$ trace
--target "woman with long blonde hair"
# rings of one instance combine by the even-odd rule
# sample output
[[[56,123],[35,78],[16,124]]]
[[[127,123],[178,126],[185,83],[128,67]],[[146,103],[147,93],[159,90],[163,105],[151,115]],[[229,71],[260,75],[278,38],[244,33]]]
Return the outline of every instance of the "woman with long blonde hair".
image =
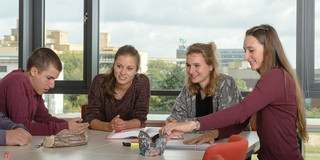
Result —
[[[167,123],[183,122],[192,120],[198,117],[207,115],[227,108],[240,102],[242,98],[236,82],[231,76],[223,74],[219,72],[218,63],[216,56],[217,47],[213,41],[209,43],[196,43],[191,45],[187,48],[186,59],[186,83],[177,98],[170,115],[167,119]],[[231,135],[230,129],[238,128],[238,134],[243,130],[242,126],[238,127],[229,127],[209,130],[203,135],[194,139],[188,140],[183,143],[188,144],[200,144],[208,142],[212,144],[216,140],[228,137]]]

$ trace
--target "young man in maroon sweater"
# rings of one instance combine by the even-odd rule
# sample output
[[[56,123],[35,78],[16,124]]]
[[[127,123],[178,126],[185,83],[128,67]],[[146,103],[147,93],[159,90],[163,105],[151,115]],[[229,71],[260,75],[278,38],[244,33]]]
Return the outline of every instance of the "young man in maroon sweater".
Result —
[[[83,120],[80,118],[74,118],[68,121],[67,121],[51,116],[44,104],[44,100],[42,99],[42,95],[55,85],[55,80],[59,75],[62,69],[62,65],[60,60],[56,53],[50,49],[46,48],[35,49],[28,59],[26,71],[19,69],[13,71],[4,77],[0,82],[0,112],[2,112],[16,123],[20,123],[24,124],[32,135],[54,135],[64,129],[69,129],[70,131],[75,133],[85,131],[89,125],[88,123],[78,123]]]

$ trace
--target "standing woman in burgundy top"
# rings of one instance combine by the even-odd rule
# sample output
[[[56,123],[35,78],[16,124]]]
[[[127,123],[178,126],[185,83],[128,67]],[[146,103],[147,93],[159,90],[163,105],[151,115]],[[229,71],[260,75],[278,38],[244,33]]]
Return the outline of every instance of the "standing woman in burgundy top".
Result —
[[[201,130],[205,130],[211,128],[219,128],[237,124],[245,123],[248,118],[255,117],[251,119],[256,123],[257,131],[260,141],[260,150],[258,154],[258,159],[280,159],[282,160],[303,159],[299,147],[297,135],[304,141],[308,141],[308,135],[306,131],[306,121],[304,111],[303,95],[295,72],[290,65],[286,57],[279,38],[274,28],[269,25],[259,25],[248,30],[244,41],[245,59],[250,63],[252,70],[256,70],[261,76],[254,90],[239,103],[233,106],[206,116],[201,117],[197,117],[197,120],[180,123],[172,123],[167,125],[161,129],[162,134],[172,132],[168,138],[194,129]]]
[[[86,117],[92,118],[89,126],[93,129],[107,131],[111,131],[117,129],[123,129],[141,127],[146,120],[149,109],[150,94],[150,87],[149,80],[146,75],[137,73],[140,67],[140,57],[138,51],[132,46],[126,45],[123,46],[116,52],[113,65],[108,73],[95,76],[91,85],[88,97],[88,105],[86,109]]]

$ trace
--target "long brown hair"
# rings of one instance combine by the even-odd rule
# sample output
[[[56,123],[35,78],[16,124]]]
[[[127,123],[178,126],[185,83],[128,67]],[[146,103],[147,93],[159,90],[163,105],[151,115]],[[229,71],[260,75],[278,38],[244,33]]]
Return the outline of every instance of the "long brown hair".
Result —
[[[116,83],[116,79],[114,73],[114,67],[115,63],[113,63],[112,67],[110,69],[105,75],[104,84],[103,82],[104,91],[107,95],[112,103],[113,103],[115,98],[114,94],[115,94]],[[114,58],[114,62],[115,62],[119,56],[124,56],[128,55],[136,58],[136,73],[140,68],[140,56],[138,52],[133,46],[129,45],[125,45],[125,46],[120,47],[116,53]]]
[[[219,72],[218,67],[218,63],[217,59],[215,55],[216,50],[216,46],[214,42],[211,42],[207,44],[201,43],[196,43],[188,47],[187,52],[187,56],[191,54],[201,54],[204,58],[207,65],[209,65],[213,66],[213,70],[210,73],[210,78],[209,82],[206,86],[205,89],[205,93],[209,96],[213,97],[215,93],[215,89],[216,85],[220,80]],[[186,85],[186,87],[190,95],[194,95],[198,93],[201,89],[200,85],[197,82],[196,84],[192,82],[189,76],[187,76]]]
[[[308,135],[306,129],[306,120],[304,110],[304,98],[296,73],[291,66],[286,56],[278,35],[276,31],[272,26],[264,24],[265,25],[256,26],[246,31],[246,36],[252,36],[256,38],[264,47],[263,60],[261,67],[257,71],[260,75],[260,79],[267,73],[271,70],[277,67],[281,69],[284,74],[284,79],[287,72],[293,78],[295,85],[296,96],[297,116],[296,123],[298,135],[303,141],[308,141]],[[252,119],[255,125],[255,115]],[[286,81],[286,79],[283,80]]]

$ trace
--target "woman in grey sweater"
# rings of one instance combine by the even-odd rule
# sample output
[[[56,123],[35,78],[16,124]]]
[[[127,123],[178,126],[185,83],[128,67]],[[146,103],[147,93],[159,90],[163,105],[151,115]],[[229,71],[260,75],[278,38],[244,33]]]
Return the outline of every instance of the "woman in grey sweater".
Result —
[[[207,115],[221,110],[238,103],[242,98],[237,86],[236,81],[230,76],[219,73],[217,60],[215,54],[216,50],[216,46],[214,42],[210,42],[209,44],[197,43],[188,47],[186,65],[187,77],[187,81],[185,85],[177,98],[170,115],[167,119],[167,123],[183,122],[192,120],[197,117]],[[219,133],[227,133],[235,127],[225,127],[227,128],[216,129],[208,131],[202,136],[185,142],[187,144],[195,144],[193,143],[201,144],[206,142],[211,143],[216,139],[226,138],[225,136],[221,137]],[[229,135],[227,134],[220,134],[223,135]]]

